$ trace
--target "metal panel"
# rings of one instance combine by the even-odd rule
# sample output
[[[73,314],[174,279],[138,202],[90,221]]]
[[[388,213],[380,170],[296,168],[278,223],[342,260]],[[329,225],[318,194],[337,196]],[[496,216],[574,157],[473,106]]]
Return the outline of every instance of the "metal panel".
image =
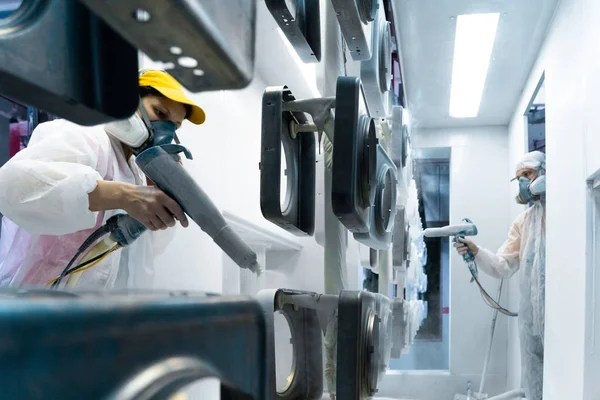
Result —
[[[289,41],[295,49],[301,60],[307,63],[318,63],[321,59],[320,5],[318,0],[264,0],[273,17]]]
[[[335,130],[332,178],[332,203],[333,211],[345,227],[354,234],[356,240],[374,249],[385,250],[390,247],[396,211],[397,185],[397,168],[377,140],[373,119],[360,113],[361,89],[360,79],[352,77],[339,77],[337,86]]]
[[[16,399],[130,399],[162,399],[187,384],[202,377],[215,376],[221,380],[223,399],[266,399],[266,366],[265,323],[262,310],[258,303],[248,298],[157,291],[125,292],[75,292],[4,290],[0,293],[0,300],[4,318],[0,327],[0,368],[3,372],[0,381],[5,398]]]
[[[343,35],[353,60],[366,60],[370,59],[372,55],[371,42],[372,21],[374,20],[377,8],[379,7],[378,0],[331,0],[334,9]]]
[[[95,125],[114,119],[126,118],[135,112],[138,105],[137,72],[137,50],[78,2],[70,0],[48,0],[44,1],[28,0],[12,18],[0,22],[0,90],[2,94],[83,125]]]
[[[314,232],[315,220],[315,184],[316,142],[314,133],[304,133],[292,137],[289,130],[291,121],[304,125],[307,121],[305,113],[284,111],[283,103],[295,100],[288,88],[284,87],[270,87],[265,90],[263,98],[261,151],[261,176],[260,201],[263,217],[289,232],[299,236],[312,236]],[[285,153],[287,182],[287,190],[285,202],[281,203],[281,151],[282,145]]]
[[[167,63],[166,69],[187,88],[193,92],[244,88],[252,81],[254,71],[256,24],[256,0],[226,0],[227,5],[221,0],[163,0],[157,1],[133,0],[106,1],[102,0],[81,0],[115,29],[127,40],[155,61]]]

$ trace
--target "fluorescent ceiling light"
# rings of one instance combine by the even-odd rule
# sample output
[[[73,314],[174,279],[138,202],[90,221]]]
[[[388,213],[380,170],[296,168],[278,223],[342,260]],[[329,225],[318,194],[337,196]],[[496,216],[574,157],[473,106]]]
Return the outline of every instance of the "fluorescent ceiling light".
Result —
[[[478,115],[480,105],[498,25],[499,13],[490,13],[488,14],[480,14],[458,15],[457,20],[451,90],[449,113],[452,118],[472,118]]]

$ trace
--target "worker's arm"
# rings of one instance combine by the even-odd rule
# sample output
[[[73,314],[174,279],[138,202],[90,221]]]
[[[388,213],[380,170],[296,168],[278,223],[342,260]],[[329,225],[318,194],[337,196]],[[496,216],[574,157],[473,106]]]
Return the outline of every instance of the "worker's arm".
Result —
[[[36,128],[28,147],[17,154],[4,165],[0,170],[0,211],[18,225],[30,233],[35,234],[62,235],[94,227],[99,214],[89,209],[88,194],[94,191],[98,181],[102,180],[108,168],[110,140],[99,135],[94,130],[81,127],[63,120],[57,120],[41,124]]]
[[[110,165],[115,162],[111,142],[107,135],[101,130],[81,127],[64,120],[58,120],[38,125],[28,147],[17,154],[0,169],[0,212],[31,234],[61,235],[92,228],[97,224],[99,212],[108,210],[123,209],[152,230],[164,229],[175,224],[174,217],[187,227],[187,219],[178,204],[157,188],[103,180]]]
[[[514,222],[509,231],[508,238],[496,253],[484,248],[480,248],[475,257],[478,268],[482,270],[489,275],[499,279],[510,278],[519,268],[520,241],[520,227]]]

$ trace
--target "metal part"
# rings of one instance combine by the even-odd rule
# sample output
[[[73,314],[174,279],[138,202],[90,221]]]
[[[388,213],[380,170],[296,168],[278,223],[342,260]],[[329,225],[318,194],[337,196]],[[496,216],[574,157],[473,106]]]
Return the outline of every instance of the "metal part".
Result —
[[[343,35],[351,54],[352,59],[356,61],[371,59],[372,53],[372,45],[371,41],[372,29],[372,23],[375,14],[375,10],[380,6],[378,0],[331,0],[334,9]]]
[[[389,362],[392,345],[392,310],[389,300],[385,296],[359,291],[343,291],[338,295],[329,295],[285,289],[259,291],[258,297],[263,307],[267,321],[269,396],[265,399],[299,399],[314,400],[321,399],[323,387],[323,362],[321,350],[322,341],[321,334],[325,335],[337,313],[337,349],[344,349],[337,352],[336,383],[337,397],[341,399],[363,399],[375,393],[379,381]],[[285,309],[292,334],[295,358],[294,373],[289,389],[282,393],[275,393],[275,360],[273,338],[273,312]],[[295,314],[295,321],[287,316]]]
[[[264,400],[287,399],[321,399],[323,388],[322,335],[316,309],[297,306],[288,302],[289,296],[304,294],[314,294],[310,292],[293,291],[285,289],[259,291],[257,297],[264,311],[266,325],[267,359],[267,396]],[[288,384],[281,393],[277,391],[276,382],[274,331],[274,313],[279,311],[286,317],[292,337],[293,351],[294,356],[291,374],[288,378]]]
[[[409,139],[408,128],[404,120],[403,115],[404,109],[400,106],[394,106],[392,109],[392,130],[391,153],[391,157],[393,161],[398,168],[405,168],[408,155],[408,137]]]
[[[321,59],[321,54],[320,7],[319,0],[291,0],[295,7],[288,7],[288,1],[284,0],[265,0],[266,5],[275,20],[289,41],[295,49],[301,60],[306,63],[318,63]]]
[[[396,358],[400,357],[407,344],[406,336],[407,318],[408,314],[405,305],[404,299],[400,298],[392,300],[392,340],[391,357]]]
[[[4,316],[0,329],[0,340],[11,345],[0,348],[0,366],[5,372],[0,379],[6,397],[17,399],[134,399],[165,398],[186,384],[203,377],[214,376],[221,380],[222,399],[266,399],[265,340],[265,323],[262,310],[258,303],[248,298],[164,291],[86,291],[74,292],[3,290],[0,294]]]
[[[333,158],[332,202],[334,213],[349,231],[353,233],[356,240],[374,249],[385,250],[389,248],[392,240],[392,233],[396,211],[397,181],[397,168],[377,140],[373,120],[367,116],[360,114],[361,85],[360,79],[351,77],[338,77],[335,129],[335,142]]]
[[[132,0],[107,1],[99,0],[80,0],[109,24],[138,49],[154,60],[165,63],[164,68],[192,92],[216,90],[238,89],[246,87],[252,80],[254,72],[256,25],[256,0],[228,0],[226,8],[221,0],[168,0],[154,1]]]
[[[361,62],[360,74],[364,89],[366,103],[369,111],[369,115],[373,118],[388,118],[391,114],[391,99],[390,95],[392,75],[391,70],[392,63],[391,58],[392,51],[391,24],[386,19],[384,10],[380,9],[377,13],[373,26],[372,41],[372,56],[369,60],[365,60]]]
[[[325,132],[332,144],[334,140],[332,132],[333,129],[329,129],[333,123],[334,117],[332,111],[335,107],[336,101],[336,97],[326,97],[322,98],[317,98],[296,100],[284,103],[284,110],[292,112],[300,112],[310,114],[316,127],[316,131],[318,134],[318,141],[320,144],[322,134]]]
[[[135,112],[138,105],[137,50],[123,39],[116,32],[77,1],[67,0],[25,0],[21,8],[12,16],[0,22],[0,92],[10,97],[82,125],[95,125],[113,120],[126,118]]]
[[[362,291],[344,291],[339,295],[338,316],[338,348],[345,350],[337,352],[337,381],[336,396],[341,399],[355,400],[364,399],[377,393],[377,385],[389,359],[389,351],[391,347],[390,338],[385,336],[391,333],[387,326],[389,322],[389,300],[384,296]]]
[[[394,268],[399,268],[401,269],[406,268],[406,262],[408,258],[409,247],[406,244],[410,244],[409,239],[409,234],[406,219],[406,210],[404,206],[399,206],[396,214],[392,239],[393,243],[392,251],[393,263]]]
[[[316,154],[315,139],[314,135],[304,134],[293,138],[289,130],[290,124],[294,123],[303,126],[308,122],[303,112],[296,112],[286,111],[285,102],[293,102],[295,99],[287,87],[270,87],[265,90],[263,97],[261,152],[261,160],[260,164],[261,176],[260,199],[262,213],[265,218],[285,230],[298,236],[312,236],[314,232],[315,220],[315,172]],[[285,153],[287,182],[287,189],[285,201],[281,202],[281,150],[282,146]]]

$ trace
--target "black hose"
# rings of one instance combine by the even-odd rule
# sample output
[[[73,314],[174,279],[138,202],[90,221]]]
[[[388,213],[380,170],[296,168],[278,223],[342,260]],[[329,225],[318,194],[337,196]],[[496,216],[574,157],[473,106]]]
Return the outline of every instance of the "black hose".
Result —
[[[518,313],[512,312],[503,307],[492,297],[491,297],[483,287],[471,269],[469,267],[469,270],[480,291],[482,297],[485,303],[492,308],[507,316],[512,317],[517,317]],[[475,262],[474,262],[476,268]]]
[[[51,286],[51,290],[57,287],[65,276],[68,274],[71,267],[76,260],[91,246],[98,240],[105,235],[109,233],[109,227],[105,224],[92,233],[82,244],[79,248],[76,253],[67,265],[63,270],[61,274]]]

